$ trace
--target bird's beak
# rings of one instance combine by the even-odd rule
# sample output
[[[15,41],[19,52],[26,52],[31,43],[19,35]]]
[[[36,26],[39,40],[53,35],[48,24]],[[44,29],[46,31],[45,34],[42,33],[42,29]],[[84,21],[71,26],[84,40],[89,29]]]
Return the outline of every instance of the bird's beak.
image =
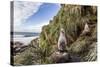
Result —
[[[64,33],[64,31],[61,32]]]

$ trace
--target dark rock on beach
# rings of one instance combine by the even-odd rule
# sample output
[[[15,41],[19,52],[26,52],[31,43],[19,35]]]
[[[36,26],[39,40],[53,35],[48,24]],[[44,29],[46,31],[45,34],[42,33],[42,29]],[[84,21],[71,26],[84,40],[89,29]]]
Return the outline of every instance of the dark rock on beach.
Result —
[[[27,48],[25,47],[29,47],[28,46],[23,44],[24,43],[18,42],[14,42],[12,45],[13,53],[16,54],[22,52]]]

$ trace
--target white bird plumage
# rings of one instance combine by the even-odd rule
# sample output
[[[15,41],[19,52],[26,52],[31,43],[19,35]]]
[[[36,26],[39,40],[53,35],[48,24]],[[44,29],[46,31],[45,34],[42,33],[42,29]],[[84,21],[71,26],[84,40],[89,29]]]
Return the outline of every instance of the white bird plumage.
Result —
[[[61,28],[59,37],[58,42],[58,50],[62,50],[61,51],[65,50],[65,49],[67,42],[65,35],[65,32],[63,28]]]
[[[86,22],[84,29],[84,31],[88,32],[90,30],[88,24]]]
[[[86,22],[84,28],[84,29],[81,35],[85,35],[90,32],[90,29],[88,24]]]

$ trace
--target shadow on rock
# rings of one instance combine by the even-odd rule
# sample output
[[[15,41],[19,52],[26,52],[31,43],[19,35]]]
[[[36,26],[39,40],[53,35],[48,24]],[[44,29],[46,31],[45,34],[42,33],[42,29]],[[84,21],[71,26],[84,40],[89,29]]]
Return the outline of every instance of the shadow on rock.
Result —
[[[75,55],[72,55],[66,52],[62,52],[56,51],[58,52],[54,52],[51,56],[50,59],[51,59],[53,63],[63,63],[76,62],[80,62],[81,60],[81,58]]]

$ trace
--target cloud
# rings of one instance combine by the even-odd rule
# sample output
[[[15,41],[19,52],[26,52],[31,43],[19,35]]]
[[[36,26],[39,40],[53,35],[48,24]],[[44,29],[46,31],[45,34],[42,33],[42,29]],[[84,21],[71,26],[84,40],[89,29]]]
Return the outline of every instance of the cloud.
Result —
[[[42,4],[43,3],[38,3],[25,1],[14,1],[14,29],[15,31],[17,27],[18,28],[27,20],[25,19],[29,19],[27,18],[34,14],[39,10],[39,8]]]
[[[41,32],[43,26],[49,24],[49,21],[44,21],[46,22],[42,22],[36,25],[30,25],[26,27],[20,26],[22,27],[16,28],[16,31],[21,32],[27,32],[25,31],[30,32]]]
[[[35,32],[41,32],[42,28],[44,25],[48,25],[49,23],[49,21],[44,21],[46,22],[42,22],[36,25],[29,26],[27,29],[28,31],[29,29],[32,33],[32,31]]]

